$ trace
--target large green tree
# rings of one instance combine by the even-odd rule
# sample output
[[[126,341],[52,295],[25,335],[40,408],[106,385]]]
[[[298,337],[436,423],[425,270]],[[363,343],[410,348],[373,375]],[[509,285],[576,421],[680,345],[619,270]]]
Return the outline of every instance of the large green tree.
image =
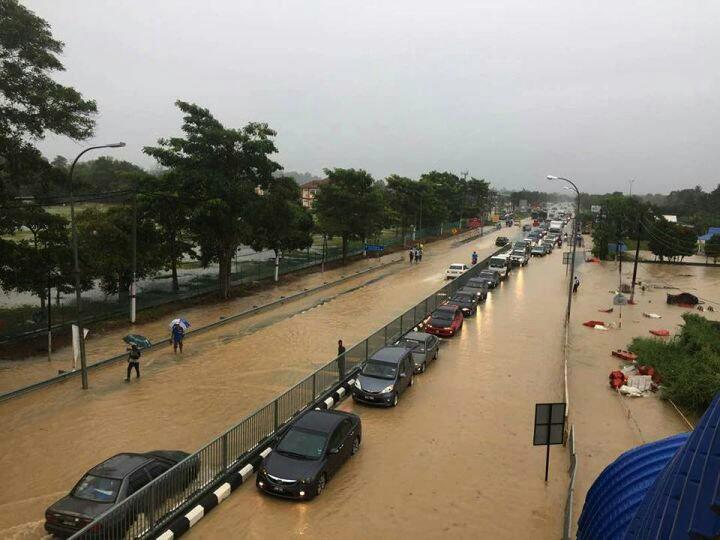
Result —
[[[296,250],[308,249],[313,243],[312,232],[314,225],[312,217],[300,202],[300,190],[296,182],[290,177],[280,177],[272,178],[265,193],[256,199],[249,214],[250,232],[250,246],[257,251],[268,249],[273,250],[275,257],[275,281],[279,280],[279,261],[281,254]]]
[[[146,175],[137,180],[138,194],[138,208],[140,216],[155,223],[160,234],[161,242],[159,247],[171,271],[172,291],[179,291],[179,286],[177,269],[180,262],[187,253],[195,257],[194,246],[190,239],[190,226],[192,211],[192,206],[190,198],[186,193],[182,175],[173,169],[158,176]]]
[[[705,242],[704,251],[707,258],[712,258],[714,263],[717,263],[717,261],[720,257],[720,234],[714,234],[710,239]]]
[[[107,294],[128,294],[132,280],[132,234],[134,214],[132,207],[125,205],[110,206],[106,211],[94,207],[86,209],[76,214],[79,243],[79,251],[83,257],[83,265],[87,273],[100,280],[101,289]],[[150,276],[165,266],[166,259],[158,247],[162,241],[160,234],[154,223],[148,219],[139,219],[137,226],[137,279]]]
[[[31,186],[46,183],[53,170],[32,143],[49,132],[79,140],[89,137],[93,131],[96,106],[94,101],[84,99],[74,88],[60,84],[52,79],[53,73],[65,70],[58,57],[62,53],[63,43],[53,38],[49,24],[15,0],[0,0],[0,201],[21,193],[29,193]]]
[[[192,233],[201,250],[201,261],[205,264],[216,261],[219,265],[219,283],[222,296],[228,298],[230,290],[231,261],[241,243],[251,240],[248,213],[257,194],[255,188],[267,188],[273,174],[282,168],[269,157],[277,152],[273,139],[276,133],[264,123],[250,123],[240,129],[228,129],[206,109],[194,104],[177,100],[176,105],[184,113],[182,130],[185,136],[160,139],[157,147],[145,147],[144,152],[153,157],[163,166],[175,170],[182,176],[184,193],[192,206],[191,223]]]
[[[350,240],[365,240],[380,232],[385,222],[385,206],[382,189],[369,173],[360,169],[333,168],[335,169],[324,169],[329,181],[321,185],[314,201],[314,208],[320,229],[329,236],[339,236],[342,240],[342,257],[344,263],[347,255],[347,245]]]

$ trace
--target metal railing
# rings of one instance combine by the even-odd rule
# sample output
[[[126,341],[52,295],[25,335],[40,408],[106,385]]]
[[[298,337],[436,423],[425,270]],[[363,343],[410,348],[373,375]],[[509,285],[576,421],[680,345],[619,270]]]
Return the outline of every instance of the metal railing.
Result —
[[[220,483],[226,476],[242,467],[270,443],[274,435],[325,393],[344,379],[341,375],[341,366],[345,374],[352,374],[366,360],[382,347],[395,342],[407,332],[417,327],[431,312],[484,268],[491,257],[510,248],[505,246],[438,290],[368,337],[325,365],[267,404],[257,410],[202,448],[125,499],[74,535],[73,539],[103,539],[148,538],[183,512],[188,511],[193,504],[212,487]]]
[[[570,477],[566,501],[564,517],[563,540],[570,540],[572,537],[573,521],[573,502],[575,481],[577,466],[577,459],[575,445],[575,438],[574,425],[571,425],[567,442],[568,453],[570,460],[570,464],[568,472]]]

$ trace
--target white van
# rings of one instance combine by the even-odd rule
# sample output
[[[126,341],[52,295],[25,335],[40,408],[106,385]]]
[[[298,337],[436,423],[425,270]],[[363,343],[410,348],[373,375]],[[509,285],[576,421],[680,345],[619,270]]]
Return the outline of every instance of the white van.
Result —
[[[490,258],[488,265],[488,269],[497,271],[500,275],[501,279],[505,279],[508,275],[511,267],[511,263],[508,254],[500,254],[494,256]]]

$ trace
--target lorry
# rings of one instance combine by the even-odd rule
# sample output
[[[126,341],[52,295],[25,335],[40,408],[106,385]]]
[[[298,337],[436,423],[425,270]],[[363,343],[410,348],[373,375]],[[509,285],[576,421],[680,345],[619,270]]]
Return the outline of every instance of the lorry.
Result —
[[[548,231],[552,233],[561,233],[564,225],[562,221],[551,221],[551,222],[548,228]]]

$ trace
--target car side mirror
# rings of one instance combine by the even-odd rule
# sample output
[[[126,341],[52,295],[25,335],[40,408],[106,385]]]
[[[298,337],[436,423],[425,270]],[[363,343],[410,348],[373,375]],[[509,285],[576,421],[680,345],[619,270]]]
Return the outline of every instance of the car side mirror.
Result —
[[[327,453],[330,455],[338,454],[339,452],[339,448],[330,448]]]

